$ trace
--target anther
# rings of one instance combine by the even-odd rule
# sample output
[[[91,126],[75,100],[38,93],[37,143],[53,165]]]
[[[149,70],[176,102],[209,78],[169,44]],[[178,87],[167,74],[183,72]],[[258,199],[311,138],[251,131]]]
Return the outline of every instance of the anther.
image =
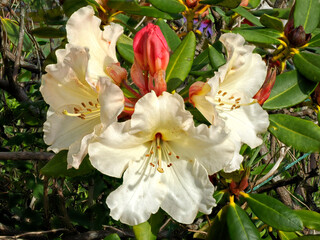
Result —
[[[82,104],[81,102],[82,106],[86,108],[85,102],[84,104],[82,101]]]
[[[78,111],[80,110],[74,107],[74,112],[76,113],[80,112]]]
[[[218,94],[221,94],[223,92],[220,90],[219,89]]]
[[[218,102],[221,102],[221,98],[220,99],[219,97]]]
[[[231,100],[235,97],[233,96],[232,96],[228,99]]]
[[[180,156],[176,155],[176,158],[179,159],[180,159]]]
[[[227,92],[225,92],[221,95],[223,96],[227,95]]]
[[[154,167],[156,166],[154,164],[150,162],[150,164],[153,168]]]
[[[220,103],[219,106],[223,106],[224,104],[225,103]]]
[[[92,112],[92,110],[88,108],[87,107],[87,111]]]
[[[93,103],[90,101],[89,100],[89,105],[93,106]]]
[[[239,98],[235,99],[235,101],[240,101],[241,99],[242,98]]]

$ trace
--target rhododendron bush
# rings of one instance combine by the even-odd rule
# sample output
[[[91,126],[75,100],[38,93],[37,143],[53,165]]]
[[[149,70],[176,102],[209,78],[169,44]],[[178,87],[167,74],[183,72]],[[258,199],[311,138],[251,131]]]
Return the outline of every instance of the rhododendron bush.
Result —
[[[320,0],[193,0],[62,0],[58,1],[26,0],[22,1],[3,1],[1,16],[1,43],[0,86],[2,90],[0,106],[1,132],[0,177],[0,239],[220,239],[242,240],[257,239],[318,239],[320,230],[319,171],[320,131],[319,125],[320,39]]]

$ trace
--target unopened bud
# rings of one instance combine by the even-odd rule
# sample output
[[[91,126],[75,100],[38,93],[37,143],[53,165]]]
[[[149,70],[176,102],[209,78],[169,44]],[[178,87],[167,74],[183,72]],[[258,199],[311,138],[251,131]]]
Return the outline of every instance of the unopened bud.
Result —
[[[197,5],[199,0],[186,0],[186,6],[189,8],[193,8]]]
[[[133,42],[133,46],[135,61],[140,67],[144,71],[149,71],[149,74],[153,75],[157,72],[161,70],[166,70],[169,60],[169,50],[168,45],[159,27],[151,23],[150,23],[138,32],[135,36]]]
[[[265,81],[260,89],[255,95],[253,98],[257,100],[260,105],[264,105],[262,104],[269,98],[270,94],[275,82],[276,78],[276,69],[274,68],[269,68],[267,74]]]
[[[306,34],[304,29],[301,25],[295,28],[294,29],[294,24],[293,19],[290,19],[286,24],[284,32],[289,41],[291,46],[294,47],[300,47],[304,45],[309,42],[311,38],[311,34]]]

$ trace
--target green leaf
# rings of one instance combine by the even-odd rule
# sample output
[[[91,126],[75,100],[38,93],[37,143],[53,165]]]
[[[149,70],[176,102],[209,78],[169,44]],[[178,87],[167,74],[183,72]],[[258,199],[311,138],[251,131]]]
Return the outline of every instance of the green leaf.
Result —
[[[51,27],[42,27],[34,29],[31,32],[34,36],[42,38],[61,38],[66,36],[66,32],[65,29],[59,28],[59,29]]]
[[[159,210],[156,214],[152,215],[148,221],[140,224],[138,225],[133,226],[133,230],[136,238],[138,240],[153,240],[157,239],[157,235],[160,228],[165,215],[163,211],[161,210]]]
[[[232,30],[232,32],[241,34],[245,39],[247,41],[253,43],[265,45],[277,45],[281,44],[280,40],[278,39],[283,35],[279,31],[272,29],[257,27],[247,27],[245,28],[236,28]]]
[[[311,229],[315,230],[320,231],[320,214],[314,211],[306,210],[297,210],[295,211],[301,219],[303,223],[304,226],[310,229]]]
[[[91,5],[94,9],[96,12],[97,10],[96,8],[100,6],[94,1],[92,0],[64,0],[64,1],[62,6],[65,13],[69,18],[73,13],[79,9],[88,5]]]
[[[230,204],[227,211],[227,222],[229,235],[231,240],[251,240],[249,239],[255,240],[260,239],[260,236],[258,231],[256,227],[251,220],[245,211],[240,207],[234,203],[230,203]]]
[[[210,63],[209,58],[208,51],[210,50],[207,48],[203,51],[194,59],[192,67],[192,71],[196,71],[200,70],[205,66]]]
[[[184,81],[191,69],[195,52],[196,40],[195,36],[193,32],[189,32],[187,36],[184,39],[176,50],[171,56],[169,62],[166,72],[166,77],[168,92],[170,92],[174,90]]]
[[[320,148],[320,129],[317,125],[310,121],[291,116],[283,114],[273,114],[269,116],[270,124],[268,130],[282,142],[288,146],[291,146],[302,152],[319,152]]]
[[[262,25],[268,28],[274,29],[280,32],[282,32],[284,29],[282,21],[279,18],[265,14],[264,14],[260,17],[260,21]]]
[[[294,26],[297,27],[301,25],[304,29],[306,33],[310,33],[318,26],[320,18],[320,5],[319,0],[296,0],[294,12]]]
[[[218,68],[226,63],[226,61],[223,54],[218,51],[217,50],[216,48],[211,45],[210,44],[208,48],[209,50],[209,59],[212,67],[214,71],[218,70]]]
[[[249,206],[254,213],[260,220],[269,225],[279,230],[288,231],[288,232],[293,231],[298,231],[303,230],[303,225],[301,220],[295,212],[281,202],[267,195],[261,194],[244,194],[245,199],[246,199]]]
[[[311,38],[311,39],[307,44],[308,47],[320,47],[320,33],[315,36]]]
[[[94,170],[90,163],[89,158],[88,156],[83,159],[83,161],[78,169],[70,168],[72,169],[67,169],[67,155],[68,151],[64,150],[54,156],[40,171],[40,173],[46,176],[53,177],[74,177],[84,175],[89,173]]]
[[[290,12],[291,8],[281,9],[283,8],[275,8],[273,9],[263,9],[251,11],[251,13],[255,15],[256,16],[262,16],[264,14],[268,14],[268,15],[283,19],[288,19],[289,17]]]
[[[169,13],[178,13],[182,12],[186,10],[186,6],[179,2],[180,1],[174,0],[148,0],[152,5],[162,11]]]
[[[277,76],[274,87],[272,89],[269,97],[266,101],[263,106],[264,109],[280,109],[288,107],[293,106],[305,100],[313,91],[317,85],[317,83],[310,81],[306,79],[295,70],[286,72]]]
[[[226,190],[218,190],[220,191],[215,191],[213,195],[213,196],[215,199],[217,204],[221,201],[225,199],[229,194]]]
[[[320,240],[320,235],[310,235],[306,236],[302,236],[291,240]]]
[[[119,37],[119,38],[116,45],[117,47],[117,49],[122,58],[126,60],[128,62],[132,64],[133,64],[134,60],[133,42],[133,40],[127,36],[123,34]]]
[[[230,240],[230,239],[228,235],[227,213],[229,208],[229,205],[226,205],[220,210],[214,219],[209,230],[208,235],[206,239],[209,240],[213,240],[211,239],[218,240]]]
[[[117,235],[119,234],[114,233],[112,234],[111,234],[104,238],[104,240],[121,240],[121,238]]]
[[[208,4],[217,6],[226,7],[232,9],[238,7],[241,2],[241,0],[203,0],[199,2],[201,3]]]
[[[260,5],[261,0],[250,0],[248,6],[252,8],[254,8],[258,7],[259,3]]]
[[[19,41],[19,36],[20,28],[16,21],[10,19],[2,18],[1,16],[1,22],[5,31],[6,31],[7,35],[7,36],[12,43],[13,45],[17,46]],[[23,46],[22,50],[26,52],[32,51],[33,45],[30,39],[25,32],[23,39]]]
[[[293,232],[288,232],[278,231],[278,236],[279,236],[281,240],[290,240],[295,238],[298,236]]]
[[[241,16],[245,18],[252,23],[257,26],[261,26],[261,27],[263,26],[260,22],[258,18],[257,18],[251,13],[247,10],[241,6],[238,7],[232,10],[237,13]]]
[[[312,81],[319,82],[320,80],[320,55],[308,52],[301,52],[296,54],[295,54],[293,58],[293,61],[298,71],[308,79]]]
[[[172,14],[163,12],[151,6],[140,6],[137,2],[136,0],[108,0],[108,7],[111,8],[126,12],[128,14],[139,15],[151,17],[156,18],[160,18],[169,19],[169,20],[181,18],[181,14]]]
[[[160,27],[160,28],[166,40],[171,51],[174,52],[181,42],[180,38],[177,35],[164,20],[160,19],[155,23]]]

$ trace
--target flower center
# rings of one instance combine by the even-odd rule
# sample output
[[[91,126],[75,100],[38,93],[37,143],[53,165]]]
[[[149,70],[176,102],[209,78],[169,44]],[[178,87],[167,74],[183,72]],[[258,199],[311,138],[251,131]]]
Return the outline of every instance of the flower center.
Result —
[[[166,164],[168,168],[172,166],[172,161],[175,159],[179,159],[180,157],[173,152],[168,141],[163,140],[162,138],[162,134],[160,133],[156,133],[155,138],[151,143],[150,147],[146,154],[144,156],[148,158],[150,166],[158,168],[156,168],[158,172],[163,173],[164,171],[163,167],[163,163],[165,163]]]
[[[245,101],[240,97],[234,96],[237,94],[229,94],[229,93],[225,91],[219,90],[216,95],[214,100],[217,105],[217,107],[225,111],[231,111],[240,108],[241,106],[245,106],[257,103],[257,100],[255,99],[250,99],[250,101]]]
[[[84,120],[89,120],[100,116],[100,106],[99,101],[97,98],[95,102],[90,101],[86,103],[85,102],[81,102],[81,105],[79,105],[73,108],[73,112],[68,112],[67,110],[63,110],[63,112],[62,113],[68,116],[75,117],[77,117]]]

